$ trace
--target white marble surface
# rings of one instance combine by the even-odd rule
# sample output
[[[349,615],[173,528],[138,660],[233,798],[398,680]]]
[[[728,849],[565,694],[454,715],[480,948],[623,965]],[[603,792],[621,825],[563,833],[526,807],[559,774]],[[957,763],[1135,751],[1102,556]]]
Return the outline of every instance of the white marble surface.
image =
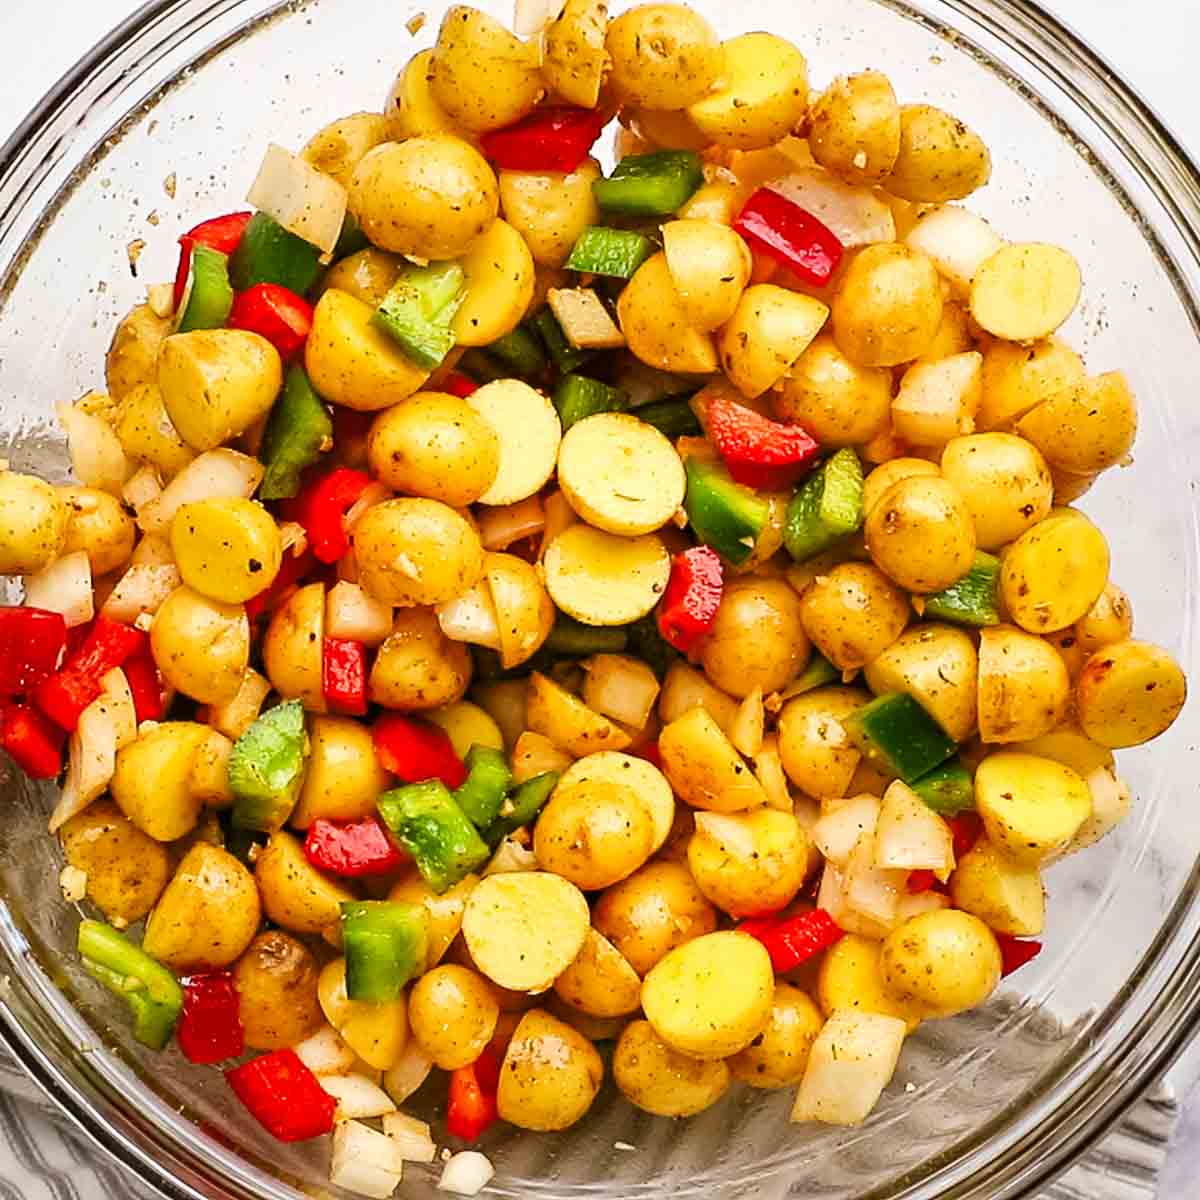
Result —
[[[1200,161],[1200,107],[1195,94],[1194,55],[1200,44],[1200,0],[1044,0],[1045,6],[1065,20],[1123,74],[1168,123],[1196,159]],[[0,142],[5,138],[48,87],[96,41],[140,6],[131,0],[0,0],[0,38],[8,51],[0,97]],[[1200,1045],[1197,1041],[1168,1077],[1180,1095],[1189,1098],[1159,1193],[1161,1200],[1185,1200],[1196,1195],[1195,1170],[1200,1163]]]

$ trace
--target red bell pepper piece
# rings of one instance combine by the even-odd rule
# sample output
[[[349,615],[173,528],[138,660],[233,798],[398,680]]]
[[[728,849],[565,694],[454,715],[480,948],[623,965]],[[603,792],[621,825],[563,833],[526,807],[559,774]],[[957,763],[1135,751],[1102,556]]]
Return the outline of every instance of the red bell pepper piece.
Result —
[[[5,703],[0,706],[0,744],[27,776],[34,779],[54,779],[61,773],[64,732],[36,709],[23,704]]]
[[[314,569],[316,562],[315,557],[309,549],[299,556],[288,553],[283,556],[280,568],[270,586],[245,603],[246,616],[251,620],[276,607],[294,586]]]
[[[967,811],[944,819],[950,827],[953,838],[953,850],[956,861],[961,860],[974,846],[982,834],[983,829],[981,820],[976,813]]]
[[[1019,939],[1010,935],[994,933],[1000,949],[1002,962],[1001,977],[1006,977],[1014,972],[1037,956],[1043,949],[1042,942],[1032,939]]]
[[[723,593],[723,568],[719,555],[708,545],[700,545],[676,555],[672,562],[670,578],[657,614],[658,628],[665,641],[685,654],[714,624]]]
[[[174,286],[174,304],[177,312],[182,301],[191,267],[192,250],[196,244],[203,245],[229,256],[235,251],[253,214],[249,212],[238,212],[210,219],[198,225],[179,238],[181,250]]]
[[[225,1072],[226,1079],[241,1102],[272,1136],[283,1142],[302,1141],[329,1133],[333,1128],[336,1102],[320,1085],[318,1079],[290,1048],[271,1052]]]
[[[181,1051],[191,1063],[212,1064],[241,1056],[244,1051],[244,1031],[240,1018],[240,1001],[231,972],[216,971],[192,976],[183,981],[184,1005],[176,1036]]]
[[[384,768],[406,783],[422,782],[431,779],[439,779],[452,791],[466,781],[467,771],[444,730],[434,724],[390,712],[380,718],[372,726],[372,736],[377,756]]]
[[[933,871],[926,869],[910,870],[906,883],[906,890],[911,894],[919,894],[931,891],[937,890],[939,882]]]
[[[479,384],[462,372],[454,371],[446,377],[443,387],[446,392],[457,397],[464,398],[470,395],[479,388]]]
[[[308,302],[288,288],[272,283],[260,283],[238,294],[234,300],[227,323],[228,327],[257,333],[273,344],[286,364],[301,351],[311,330],[314,310]]]
[[[790,489],[814,463],[820,451],[819,445],[803,427],[775,422],[718,393],[708,401],[705,422],[709,434],[735,482],[763,491],[782,491]]]
[[[818,286],[827,284],[842,260],[844,247],[836,235],[816,217],[778,192],[764,186],[753,193],[734,221],[733,228],[746,239],[752,249],[761,249],[806,282]]]
[[[23,606],[19,607],[0,607],[0,697],[7,698],[23,695],[52,674],[57,668],[67,643],[67,628],[63,614],[39,608]]]
[[[768,949],[775,972],[784,972],[792,969],[833,945],[844,936],[844,932],[825,909],[818,908],[789,917],[766,916],[744,920],[737,926],[740,932],[747,933],[759,940]]]
[[[451,1072],[449,1086],[447,1114],[447,1129],[451,1135],[472,1143],[498,1119],[497,1096],[501,1063],[501,1057],[490,1044],[475,1062]]]
[[[147,646],[147,636],[139,630],[100,615],[95,621],[82,646],[69,657],[58,672],[42,681],[33,692],[33,700],[39,709],[67,731],[74,730],[81,713],[102,692],[101,680],[108,671],[121,666],[133,655]]]
[[[373,815],[349,822],[337,822],[323,818],[317,818],[309,828],[304,845],[304,852],[309,862],[319,870],[341,877],[358,878],[392,873],[409,861],[409,857],[392,839],[380,820]]]
[[[343,524],[344,516],[371,482],[370,476],[364,472],[344,467],[338,467],[310,479],[296,497],[285,502],[282,508],[285,519],[295,520],[305,528],[308,539],[308,547],[321,563],[335,563],[349,551],[349,539]]]
[[[485,157],[499,168],[516,170],[572,172],[586,159],[606,123],[606,116],[597,110],[562,106],[541,108],[512,126],[484,134],[480,139],[480,148]]]
[[[643,759],[660,769],[662,768],[662,760],[658,741],[648,742],[629,752],[635,756]]]
[[[366,683],[366,653],[364,643],[343,639],[323,638],[322,672],[323,694],[330,707],[335,711],[351,715],[365,715],[367,708]]]
[[[163,682],[148,645],[125,661],[123,669],[132,697],[138,723],[148,720],[160,721],[165,712]]]

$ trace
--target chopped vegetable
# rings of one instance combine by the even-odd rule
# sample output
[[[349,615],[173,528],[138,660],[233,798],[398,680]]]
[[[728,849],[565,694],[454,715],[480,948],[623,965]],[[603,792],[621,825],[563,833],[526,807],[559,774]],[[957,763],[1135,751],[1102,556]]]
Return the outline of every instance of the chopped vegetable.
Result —
[[[778,974],[789,971],[828,949],[844,936],[844,932],[824,909],[817,909],[787,917],[768,916],[748,918],[737,925],[738,931],[752,935],[765,946],[770,955],[773,968]]]
[[[467,778],[467,771],[444,730],[430,723],[391,712],[379,718],[371,728],[375,751],[383,767],[406,783],[417,783],[432,779],[440,780],[448,789],[459,788]]]
[[[553,311],[548,306],[541,309],[532,319],[532,323],[545,345],[555,367],[559,372],[565,374],[575,371],[592,357],[590,352],[576,348],[569,343]]]
[[[306,294],[320,275],[320,253],[317,248],[289,231],[265,212],[258,212],[251,218],[230,261],[230,280],[236,291],[244,292],[261,283],[271,283],[281,286],[298,295]]]
[[[62,729],[37,710],[27,705],[13,702],[1,702],[0,707],[0,746],[31,779],[55,779],[62,771],[62,751],[66,735]]]
[[[564,265],[566,269],[597,275],[626,279],[630,279],[639,266],[655,252],[656,247],[648,237],[635,231],[591,226],[580,235]]]
[[[549,171],[572,173],[587,158],[607,119],[599,109],[564,107],[544,107],[513,125],[486,133],[480,138],[480,149],[487,159],[501,169],[528,171]]]
[[[423,971],[426,960],[429,918],[426,909],[421,905],[387,901],[356,901],[341,903],[341,930],[346,960],[346,978],[347,994],[350,1000],[381,1004],[395,1001],[402,993],[405,984]]]
[[[687,490],[684,505],[692,528],[697,538],[717,551],[727,561],[735,565],[745,562],[753,553],[757,539],[765,527],[769,516],[769,503],[748,488],[736,483],[721,464],[690,457],[686,462]]]
[[[598,413],[618,411],[624,408],[625,397],[619,390],[599,381],[577,374],[567,374],[561,378],[554,392],[553,401],[560,418],[564,433],[578,422]]]
[[[284,362],[292,361],[302,350],[312,327],[313,308],[307,301],[287,288],[273,283],[261,283],[237,295],[228,314],[229,328],[242,329],[259,334],[274,345]]]
[[[911,785],[913,791],[934,811],[945,816],[952,816],[974,807],[974,789],[973,774],[959,758],[953,758],[913,781]]]
[[[124,661],[122,669],[125,674],[135,711],[137,723],[160,720],[164,716],[166,708],[163,682],[148,644]]]
[[[178,239],[181,250],[173,292],[173,311],[178,312],[181,307],[191,272],[193,248],[197,246],[207,247],[228,257],[234,254],[253,215],[249,212],[239,212],[213,218],[196,226]]]
[[[426,779],[385,793],[379,797],[378,806],[383,820],[412,856],[425,880],[436,893],[442,894],[489,858],[489,849],[440,779]]]
[[[333,425],[325,406],[312,388],[306,373],[300,365],[292,365],[286,377],[284,390],[271,411],[260,451],[265,470],[258,496],[264,500],[291,499],[300,491],[302,473],[316,461],[322,451],[332,443]]]
[[[31,606],[0,607],[0,697],[11,699],[26,694],[56,671],[66,646],[67,636],[66,621],[61,613]]]
[[[452,371],[443,382],[444,389],[450,394],[463,398],[471,394],[478,389],[479,385],[467,375],[459,371]]]
[[[652,153],[625,157],[618,163],[611,176],[595,181],[593,190],[597,203],[605,210],[633,215],[660,216],[674,213],[691,197],[704,180],[700,156],[691,151],[663,150]]]
[[[373,481],[363,472],[338,466],[306,483],[298,494],[284,506],[284,516],[303,525],[307,536],[309,549],[320,562],[331,563],[340,560],[349,550],[349,538],[344,525],[345,516]]]
[[[367,675],[365,646],[357,641],[324,637],[322,644],[322,689],[324,697],[332,711],[361,716],[367,712]]]
[[[405,355],[423,369],[432,370],[439,366],[456,341],[450,324],[463,299],[465,275],[461,266],[451,262],[422,267],[410,266],[403,272],[389,291],[371,321],[397,342]]]
[[[391,838],[377,816],[372,815],[348,822],[338,822],[318,817],[309,828],[304,845],[305,856],[314,867],[329,874],[349,878],[360,878],[393,873],[407,862],[407,857]]]
[[[260,716],[236,742],[229,763],[229,785],[235,796],[232,818],[235,828],[271,833],[283,827],[294,808],[302,781],[306,748],[303,703],[297,699],[281,704]]]
[[[467,778],[453,793],[456,803],[478,829],[487,829],[498,817],[512,779],[512,774],[505,756],[500,750],[474,743],[470,748],[465,759]]]
[[[956,745],[914,699],[906,693],[892,693],[879,697],[851,714],[842,722],[850,738],[868,760],[907,782],[917,780],[937,767],[955,753]]]
[[[705,422],[710,436],[735,482],[762,491],[788,491],[812,465],[820,450],[816,441],[800,425],[787,425],[775,422],[734,401],[722,392],[715,392],[707,401]]]
[[[247,195],[247,201],[273,219],[284,230],[328,256],[334,252],[340,238],[347,209],[347,192],[339,182],[300,157],[273,143],[268,148],[258,174]]]
[[[546,356],[541,342],[534,332],[522,325],[518,326],[486,347],[487,352],[511,369],[518,376],[525,379],[537,379],[544,373],[547,363]],[[461,387],[453,394],[469,395],[476,390],[476,385],[457,372],[453,375],[465,380],[469,386],[465,392]]]
[[[671,576],[657,615],[658,629],[667,643],[685,653],[713,626],[723,591],[723,568],[718,554],[710,546],[698,546],[677,555],[672,560]]]
[[[788,687],[786,693],[788,698],[808,692],[837,680],[840,676],[840,671],[821,654],[814,650],[807,666]]]
[[[844,253],[842,243],[821,221],[778,192],[760,187],[748,200],[735,220],[733,228],[746,239],[752,249],[761,250],[807,283],[817,287],[827,284],[840,264]]]
[[[589,288],[551,288],[547,294],[548,303],[569,345],[576,349],[593,350],[617,348],[625,344],[624,335],[594,291]]]
[[[468,1142],[475,1141],[498,1120],[496,1094],[500,1069],[499,1055],[489,1046],[475,1062],[455,1070],[450,1075],[447,1115],[447,1129],[450,1134]]]
[[[334,1131],[330,1171],[330,1183],[352,1193],[381,1200],[391,1196],[402,1179],[403,1160],[397,1147],[390,1137],[355,1120],[340,1119]]]
[[[558,772],[545,772],[526,780],[516,788],[501,809],[501,814],[486,831],[486,840],[490,846],[496,846],[510,834],[532,822],[546,803],[558,782],[559,776]]]
[[[560,613],[543,648],[552,655],[564,657],[584,657],[599,653],[618,653],[626,648],[628,637],[625,629],[620,627],[602,627],[586,625]]]
[[[437,1185],[438,1189],[458,1195],[469,1196],[477,1195],[494,1176],[495,1170],[490,1160],[482,1153],[471,1151],[464,1151],[452,1156],[446,1163]]]
[[[701,425],[686,397],[655,402],[636,409],[634,414],[639,419],[653,426],[669,438],[700,435]]]
[[[999,558],[977,550],[972,567],[965,575],[945,589],[925,597],[924,615],[930,618],[981,627],[999,624],[1001,619],[998,604],[999,582],[1001,565]]]
[[[291,1049],[282,1049],[263,1055],[225,1073],[228,1082],[240,1101],[271,1135],[281,1142],[297,1142],[321,1136],[333,1130],[336,1105],[334,1098],[324,1091],[317,1078]]]
[[[1002,966],[1001,977],[1007,977],[1040,954],[1043,948],[1042,942],[1031,939],[1021,939],[1001,933],[993,933],[1000,948]]]
[[[190,1063],[211,1064],[242,1056],[244,1050],[244,1032],[239,1013],[240,999],[231,973],[226,970],[190,976],[183,982],[184,996],[182,1015],[177,1034],[180,1050]]]
[[[225,327],[234,303],[234,294],[229,279],[229,260],[227,256],[205,245],[197,244],[192,248],[190,276],[185,290],[184,303],[177,330],[180,333]]]
[[[25,577],[25,603],[30,606],[59,613],[64,619],[69,629],[87,624],[94,616],[94,586],[90,561],[85,551],[76,551],[64,555],[36,575]]]
[[[64,729],[74,729],[83,711],[102,692],[104,676],[115,667],[120,667],[131,655],[143,649],[146,643],[146,635],[138,630],[111,620],[101,614],[89,629],[79,649],[68,655],[61,668],[36,686],[33,692],[33,700],[38,708]]]
[[[794,560],[802,562],[822,552],[856,531],[863,524],[863,473],[858,457],[852,449],[846,448],[838,451],[804,482],[789,504],[784,529],[784,545]]]

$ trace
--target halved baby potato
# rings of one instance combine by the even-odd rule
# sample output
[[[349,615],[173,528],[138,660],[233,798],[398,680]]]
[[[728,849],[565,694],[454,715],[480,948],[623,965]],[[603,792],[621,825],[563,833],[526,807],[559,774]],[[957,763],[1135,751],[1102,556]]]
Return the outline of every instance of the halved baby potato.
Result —
[[[809,296],[767,283],[750,286],[742,293],[732,316],[722,329],[718,341],[721,362],[730,380],[749,399],[761,395],[780,381],[824,326],[830,311],[827,305]]]
[[[480,387],[467,398],[467,402],[497,433],[500,449],[498,470],[492,486],[479,497],[481,503],[493,506],[512,504],[534,494],[542,488],[554,472],[562,434],[561,423],[553,405],[547,397],[522,381],[514,379],[501,379]]]
[[[521,234],[503,219],[496,219],[472,244],[460,261],[465,276],[463,301],[451,324],[457,343],[463,346],[485,346],[511,331],[525,315],[534,291],[534,263],[529,248]]]
[[[1010,341],[1031,342],[1047,337],[1066,321],[1078,303],[1082,286],[1080,270],[1075,258],[1060,247],[1039,243],[1015,243],[1001,248],[978,267],[970,287],[970,308],[972,317],[987,332]]]
[[[569,527],[549,544],[543,563],[546,587],[558,608],[582,623],[597,626],[618,626],[632,623],[652,610],[664,592],[670,574],[670,557],[662,541],[652,533],[627,539],[582,523]]]

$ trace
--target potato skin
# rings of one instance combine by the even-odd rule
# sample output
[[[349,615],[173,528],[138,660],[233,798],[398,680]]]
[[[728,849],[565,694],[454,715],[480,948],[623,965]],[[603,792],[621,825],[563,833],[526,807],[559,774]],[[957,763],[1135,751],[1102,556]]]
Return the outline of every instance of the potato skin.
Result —
[[[1084,363],[1077,354],[1057,338],[1049,338],[1028,346],[996,339],[983,349],[983,392],[976,420],[977,430],[982,432],[1008,428],[1044,400],[1083,381],[1085,377]]]
[[[600,212],[592,191],[592,183],[602,175],[595,159],[587,158],[572,173],[501,170],[498,175],[499,198],[504,217],[527,243],[535,263],[540,267],[559,268],[566,261],[577,239],[587,227],[599,222]]]
[[[768,1024],[751,1044],[727,1060],[734,1079],[757,1088],[781,1088],[798,1084],[804,1073],[811,1048],[825,1021],[819,1008],[803,990],[789,983],[777,980]]]
[[[663,1117],[685,1117],[694,1115],[715,1104],[727,1090],[731,1080],[730,1067],[723,1060],[704,1061],[682,1054],[668,1046],[656,1033],[647,1020],[635,1020],[623,1030],[613,1054],[612,1066],[614,1082],[628,1100],[645,1111]]]
[[[158,317],[147,303],[135,307],[118,323],[105,360],[106,389],[113,400],[119,402],[125,399],[134,388],[155,381],[155,370],[159,349],[171,330],[171,319]]]
[[[791,813],[764,808],[741,814],[696,814],[696,831],[688,842],[687,863],[699,889],[717,908],[735,917],[782,909],[797,895],[807,873],[810,839]]]
[[[692,708],[662,730],[659,741],[662,768],[673,788],[684,801],[696,808],[719,812],[735,812],[759,807],[767,801],[761,785],[705,708]]]
[[[493,1037],[500,1012],[490,984],[474,971],[456,964],[444,964],[433,968],[415,982],[409,997],[408,1012],[411,1033],[440,1069],[453,1070],[473,1063]]]
[[[580,1119],[592,1105],[603,1078],[603,1063],[594,1047],[574,1029],[545,1011],[534,1008],[523,1016],[510,1041],[501,1069],[497,1100],[500,1117],[521,1128],[542,1131],[565,1129]],[[555,1063],[554,1070],[546,1071],[547,1062]]]
[[[318,1001],[325,1018],[349,1046],[372,1069],[386,1071],[394,1066],[403,1052],[409,1036],[406,1001],[403,995],[394,1002],[374,1004],[349,1000],[346,988],[346,966],[344,957],[330,961],[323,967],[318,978],[317,989]]]
[[[988,181],[991,171],[990,153],[980,137],[951,115],[933,106],[916,104],[900,108],[900,133],[898,153],[892,170],[883,182],[885,189],[898,197],[915,203],[941,203],[964,198]]]
[[[1013,861],[984,837],[958,862],[950,881],[950,895],[955,907],[979,917],[994,931],[1012,936],[1035,937],[1043,931],[1045,911],[1045,894],[1037,868]]]
[[[1070,680],[1066,665],[1057,650],[1047,641],[1011,626],[1001,625],[981,630],[979,656],[979,734],[985,743],[1019,742],[1039,737],[1056,728],[1066,717],[1070,701]]]
[[[465,644],[451,641],[443,634],[432,609],[426,608],[398,609],[391,633],[379,649],[368,680],[369,699],[387,708],[403,711],[416,711],[438,708],[461,699],[470,683],[473,666],[470,653]]]
[[[721,53],[715,32],[703,17],[683,5],[671,4],[643,4],[628,10],[609,24],[605,45],[611,61],[611,83],[623,102],[653,109],[672,110],[685,108],[705,95],[721,67]]]
[[[658,253],[649,258],[637,270],[618,300],[618,320],[631,352],[641,361],[660,370],[710,375],[718,370],[718,356],[712,337],[692,327],[689,315],[671,277],[665,253]]]
[[[240,1014],[248,1048],[267,1051],[294,1046],[321,1028],[324,1020],[318,1000],[318,966],[310,950],[295,938],[279,930],[271,930],[259,934],[250,944],[233,969],[234,985],[240,997]]]
[[[97,489],[85,487],[65,487],[60,492],[69,514],[62,554],[83,551],[87,554],[94,579],[117,569],[127,562],[134,548],[136,529],[131,515],[115,496]]]
[[[315,716],[309,723],[309,752],[297,805],[288,822],[295,828],[304,831],[318,818],[341,821],[355,820],[375,813],[377,797],[390,786],[392,777],[381,765],[375,753],[369,727],[354,718],[339,716]]]
[[[1165,650],[1144,640],[1129,639],[1100,648],[1084,664],[1076,690],[1076,702],[1080,725],[1087,736],[1104,746],[1120,748],[1141,744],[1156,737],[1170,727],[1182,709],[1187,695],[1187,681],[1181,669]]]
[[[260,503],[239,497],[216,497],[185,504],[178,511],[170,526],[171,543],[181,575],[188,586],[213,600],[233,605],[242,604],[269,587],[280,569],[283,551],[281,535],[274,518]]]
[[[303,159],[344,186],[348,185],[356,166],[365,154],[381,143],[389,140],[389,125],[386,117],[378,113],[358,112],[338,119],[325,126],[309,139],[300,153]]]
[[[330,290],[336,290],[349,295],[374,309],[378,308],[397,279],[404,265],[403,258],[372,247],[367,247],[332,264],[320,280],[318,298]]]
[[[554,991],[567,1005],[598,1018],[617,1018],[636,1011],[640,1003],[641,979],[628,961],[597,929],[591,928],[587,933],[583,948],[573,962],[555,981]]]
[[[265,673],[273,688],[285,699],[301,699],[307,711],[324,712],[325,706],[322,679],[322,651],[325,603],[325,586],[318,582],[300,588],[273,613],[262,642],[262,654]]]
[[[0,473],[0,575],[35,574],[52,564],[63,551],[67,535],[70,510],[63,497],[53,486],[33,476],[5,470]]]
[[[861,758],[839,723],[871,698],[859,689],[840,687],[824,687],[799,696],[789,701],[780,713],[778,729],[780,755],[784,769],[791,782],[814,798],[844,796]]]
[[[893,584],[876,566],[864,563],[845,563],[837,565],[826,575],[817,578],[800,599],[800,611],[805,633],[830,662],[843,671],[857,669],[883,653],[903,632],[912,612],[907,595]]]
[[[157,382],[152,374],[150,382],[138,384],[127,393],[116,416],[114,430],[127,456],[153,466],[165,481],[170,480],[196,457],[196,453],[180,437],[167,414]]]
[[[207,598],[187,586],[180,586],[171,593],[159,608],[150,631],[150,641],[154,659],[165,681],[193,699],[206,704],[224,704],[237,695],[249,663],[249,623],[243,606],[227,604]]]
[[[192,787],[191,779],[193,762],[208,733],[207,727],[193,722],[164,722],[146,730],[117,753],[115,771],[110,787],[112,797],[124,815],[141,831],[158,842],[172,842],[191,832],[196,826],[203,803]]]
[[[901,133],[901,112],[892,86],[886,75],[872,70],[836,79],[811,107],[809,141],[814,159],[829,171],[852,184],[876,184],[892,171],[900,151]]]
[[[1104,647],[1131,637],[1133,629],[1133,612],[1128,596],[1116,585],[1110,581],[1092,607],[1076,623],[1074,629],[1082,653],[1087,656]]]
[[[884,940],[881,956],[881,966],[885,987],[900,1000],[918,1003],[932,1016],[951,1016],[979,1005],[992,993],[1000,980],[1001,960],[999,947],[993,934],[977,917],[950,908],[922,914],[900,925]]]
[[[297,839],[284,831],[272,835],[256,862],[254,877],[258,885],[264,916],[289,932],[320,934],[340,920],[340,903],[356,899],[352,891],[322,874],[309,864]]]

